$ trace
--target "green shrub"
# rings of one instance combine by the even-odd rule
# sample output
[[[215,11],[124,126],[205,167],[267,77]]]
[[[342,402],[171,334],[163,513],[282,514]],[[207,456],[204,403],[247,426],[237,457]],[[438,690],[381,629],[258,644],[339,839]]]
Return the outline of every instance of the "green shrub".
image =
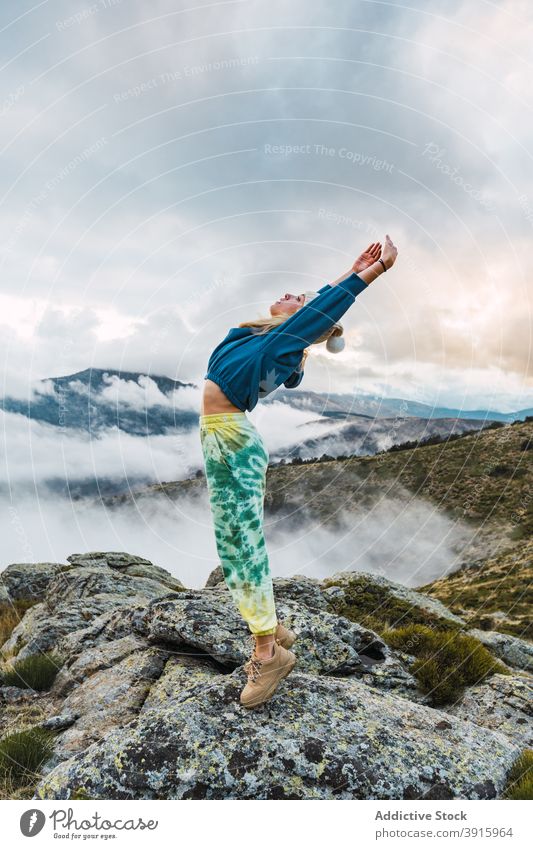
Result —
[[[50,688],[62,664],[62,660],[56,655],[49,653],[47,654],[33,655],[20,660],[16,660],[13,664],[7,665],[3,668],[0,674],[1,683],[5,686],[13,686],[21,688],[29,688],[39,691],[43,691]]]
[[[507,777],[507,785],[501,797],[505,799],[520,800],[529,800],[533,799],[533,749],[527,749],[520,755],[514,763]]]
[[[41,766],[52,755],[54,736],[52,732],[37,727],[13,733],[0,740],[0,779],[3,785],[7,785],[13,788],[22,787],[33,782]]]
[[[417,680],[422,691],[430,696],[432,704],[436,706],[458,701],[466,686],[479,683],[494,673],[508,674],[508,669],[493,656],[480,641],[471,636],[462,634],[454,629],[435,629],[421,625],[411,624],[395,630],[389,630],[382,636],[391,647],[413,655],[417,658],[410,670]]]

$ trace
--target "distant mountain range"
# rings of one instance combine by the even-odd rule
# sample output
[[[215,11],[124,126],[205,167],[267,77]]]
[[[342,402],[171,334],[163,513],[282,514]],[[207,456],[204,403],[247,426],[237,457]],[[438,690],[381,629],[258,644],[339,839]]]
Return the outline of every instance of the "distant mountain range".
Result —
[[[89,368],[74,374],[50,378],[39,383],[28,400],[6,397],[0,401],[0,407],[7,412],[22,414],[33,420],[47,423],[61,428],[76,429],[96,434],[113,427],[133,435],[147,436],[163,434],[169,431],[188,430],[197,425],[198,412],[190,409],[181,409],[175,402],[176,397],[174,393],[185,388],[196,388],[194,383],[185,383],[163,376],[108,369]],[[133,391],[128,399],[128,384]]]
[[[89,368],[73,374],[46,379],[33,386],[31,396],[26,400],[6,396],[0,403],[0,409],[52,426],[59,433],[77,433],[103,439],[113,430],[140,437],[188,435],[198,427],[199,405],[199,386],[159,375],[108,369]],[[286,444],[270,451],[270,463],[329,457],[333,458],[372,455],[406,443],[421,444],[432,438],[442,439],[479,430],[493,422],[520,420],[533,412],[526,409],[510,415],[488,410],[465,411],[434,407],[402,399],[330,394],[281,388],[271,394],[262,404],[282,403],[307,414],[302,424],[292,428]],[[121,481],[112,476],[77,476],[71,471],[66,481],[62,472],[46,481],[48,487],[71,497],[118,493],[132,485],[156,483],[157,477],[136,476],[131,472]]]
[[[305,460],[326,456],[331,458],[370,455],[407,443],[421,444],[434,437],[441,439],[480,430],[491,422],[457,418],[446,418],[430,419],[411,416],[384,418],[353,415],[340,421],[326,417],[315,422],[322,432],[311,438],[306,438],[289,449],[278,452],[270,451],[271,462],[284,458],[288,461],[297,458]]]
[[[191,398],[184,404],[180,397],[181,389],[199,389],[193,382],[186,383],[159,375],[108,369],[89,368],[77,373],[41,381],[34,389],[31,398],[23,400],[7,396],[0,400],[0,407],[7,412],[18,413],[31,419],[63,428],[80,430],[96,434],[114,427],[132,435],[148,436],[192,429],[197,426],[199,410],[191,408]],[[309,413],[312,419],[319,418],[325,426],[324,439],[343,437],[350,442],[368,431],[370,422],[381,421],[379,431],[390,430],[391,424],[386,420],[394,420],[394,441],[416,438],[424,433],[449,432],[453,423],[462,431],[480,427],[484,422],[522,420],[533,414],[533,408],[507,413],[491,410],[466,410],[432,406],[411,400],[364,395],[355,397],[348,394],[325,394],[309,391],[279,389],[261,403],[265,404],[280,402]],[[381,441],[374,425],[373,439],[376,444]],[[441,420],[441,426],[426,424],[430,420]],[[370,454],[373,448],[370,442],[366,448]],[[332,420],[340,420],[331,430]],[[418,420],[408,424],[407,419]]]
[[[286,389],[275,393],[276,400],[285,402],[296,408],[320,413],[322,416],[337,417],[355,416],[373,418],[393,418],[397,416],[414,417],[426,419],[457,418],[487,422],[498,421],[509,423],[533,415],[533,407],[507,413],[491,410],[469,410],[445,407],[438,407],[411,400],[396,398],[385,398],[373,395],[360,395],[356,397],[348,394],[324,394]]]

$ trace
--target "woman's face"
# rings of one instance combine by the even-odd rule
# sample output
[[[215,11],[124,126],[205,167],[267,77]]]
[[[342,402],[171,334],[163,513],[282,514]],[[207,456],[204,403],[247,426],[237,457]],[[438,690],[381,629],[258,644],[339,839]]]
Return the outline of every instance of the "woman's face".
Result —
[[[296,295],[288,293],[287,293],[270,306],[270,312],[272,316],[279,315],[291,315],[304,305],[304,294],[300,294]]]

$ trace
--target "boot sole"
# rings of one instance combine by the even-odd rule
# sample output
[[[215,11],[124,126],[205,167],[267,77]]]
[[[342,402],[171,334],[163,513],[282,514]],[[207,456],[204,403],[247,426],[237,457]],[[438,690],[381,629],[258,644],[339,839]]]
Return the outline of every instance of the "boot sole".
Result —
[[[296,664],[297,660],[296,657],[293,662],[287,665],[288,669],[282,673],[278,679],[275,685],[261,701],[257,701],[252,703],[249,702],[244,704],[241,701],[241,705],[246,708],[253,708],[259,706],[263,704],[270,699],[275,692],[281,681],[288,676],[293,669]]]

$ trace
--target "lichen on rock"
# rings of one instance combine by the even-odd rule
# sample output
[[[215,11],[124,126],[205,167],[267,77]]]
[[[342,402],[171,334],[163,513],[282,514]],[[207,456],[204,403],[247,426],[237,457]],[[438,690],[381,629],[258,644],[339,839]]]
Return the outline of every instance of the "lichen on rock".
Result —
[[[464,623],[437,600],[373,575],[340,573],[325,581],[300,576],[273,579],[278,618],[295,631],[296,668],[266,704],[252,712],[241,707],[238,696],[245,682],[244,664],[250,653],[250,635],[216,569],[203,589],[187,589],[165,569],[125,552],[93,552],[71,555],[65,564],[41,564],[32,583],[30,570],[14,564],[3,585],[16,593],[31,593],[30,606],[2,648],[12,662],[53,650],[63,664],[46,693],[0,686],[0,711],[24,710],[35,725],[54,734],[54,753],[43,766],[34,799],[120,799],[500,799],[511,767],[528,741],[526,697],[532,676],[525,668],[508,675],[495,674],[468,690],[455,706],[432,708],[410,671],[414,656],[387,643],[383,636],[395,615],[411,611],[411,620],[464,631]],[[527,645],[488,636],[485,646],[516,665],[528,656]],[[372,605],[378,596],[389,603],[381,620]]]

